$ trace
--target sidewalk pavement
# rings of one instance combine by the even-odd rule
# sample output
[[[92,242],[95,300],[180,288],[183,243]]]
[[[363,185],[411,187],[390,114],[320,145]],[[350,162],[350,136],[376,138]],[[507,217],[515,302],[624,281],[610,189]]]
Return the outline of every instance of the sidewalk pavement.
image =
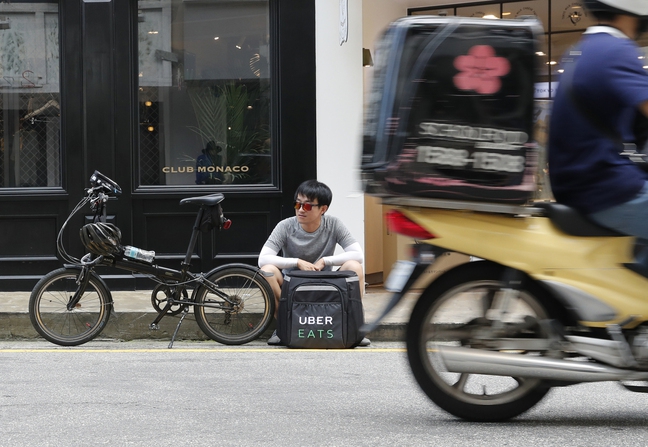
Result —
[[[161,321],[159,330],[150,330],[149,326],[158,315],[152,308],[150,299],[151,291],[113,291],[114,311],[107,326],[99,337],[104,339],[129,340],[149,339],[170,340],[178,322],[179,316],[167,316]],[[40,338],[31,324],[28,312],[29,292],[0,292],[0,340],[21,339],[36,339]],[[407,294],[396,307],[383,320],[377,329],[366,336],[374,341],[404,341],[406,324],[417,298],[417,294]],[[368,286],[363,300],[366,323],[373,322],[383,312],[392,295],[380,286]],[[191,310],[182,324],[176,340],[208,340],[197,325]],[[268,339],[275,327],[274,321],[261,339]]]

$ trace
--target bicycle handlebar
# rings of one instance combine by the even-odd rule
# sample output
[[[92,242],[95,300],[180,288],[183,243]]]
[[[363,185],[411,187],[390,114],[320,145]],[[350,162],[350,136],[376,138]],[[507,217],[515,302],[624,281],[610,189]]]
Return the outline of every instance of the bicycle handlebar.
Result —
[[[74,215],[82,209],[87,204],[91,204],[89,205],[95,216],[93,220],[104,218],[105,221],[105,204],[111,196],[115,197],[120,195],[122,191],[118,184],[98,171],[95,170],[90,179],[91,187],[85,189],[85,195],[72,211],[63,224],[57,236],[57,250],[63,259],[72,264],[90,266],[95,265],[103,260],[103,257],[92,259],[87,255],[80,259],[72,256],[66,252],[63,242],[63,233],[68,223]]]
[[[122,192],[122,190],[118,184],[114,181],[100,172],[95,170],[90,179],[90,184],[93,186],[90,189],[94,191],[99,190],[103,190],[109,195],[119,196]]]

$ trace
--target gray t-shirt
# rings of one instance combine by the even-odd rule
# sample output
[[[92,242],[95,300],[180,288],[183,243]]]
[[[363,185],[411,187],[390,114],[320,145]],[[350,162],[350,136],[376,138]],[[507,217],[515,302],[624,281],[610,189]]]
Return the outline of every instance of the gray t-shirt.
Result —
[[[357,242],[353,236],[339,219],[325,214],[322,218],[319,228],[314,233],[309,233],[303,230],[296,217],[290,217],[279,222],[269,237],[265,245],[283,253],[283,257],[290,258],[298,258],[313,263],[323,257],[333,255],[337,243],[344,249]],[[331,270],[331,266],[327,266],[324,270]]]

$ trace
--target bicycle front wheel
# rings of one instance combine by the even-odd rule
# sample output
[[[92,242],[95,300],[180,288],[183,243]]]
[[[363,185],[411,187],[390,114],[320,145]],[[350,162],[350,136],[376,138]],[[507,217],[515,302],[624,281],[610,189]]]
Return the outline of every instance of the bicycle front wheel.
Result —
[[[218,342],[229,345],[237,345],[244,344],[256,339],[266,330],[272,319],[275,305],[273,296],[270,286],[260,272],[236,267],[219,270],[206,278],[211,283],[210,288],[204,285],[199,287],[196,291],[194,311],[197,323],[203,332],[212,339]]]
[[[73,268],[62,268],[53,271],[46,275],[37,283],[30,296],[29,309],[30,318],[33,326],[40,335],[52,343],[63,346],[74,346],[83,344],[93,339],[102,332],[108,322],[112,308],[112,300],[108,291],[99,277],[92,273],[85,291],[79,301],[73,309],[68,309],[68,304],[78,288],[77,281],[81,270]]]

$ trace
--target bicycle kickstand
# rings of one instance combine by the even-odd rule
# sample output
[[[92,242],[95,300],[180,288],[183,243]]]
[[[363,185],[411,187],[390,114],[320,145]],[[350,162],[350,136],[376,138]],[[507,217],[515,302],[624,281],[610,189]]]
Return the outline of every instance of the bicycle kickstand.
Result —
[[[177,334],[184,319],[187,315],[189,310],[188,306],[185,306],[183,310],[182,314],[174,332],[170,342],[167,349],[171,349],[172,347]]]

